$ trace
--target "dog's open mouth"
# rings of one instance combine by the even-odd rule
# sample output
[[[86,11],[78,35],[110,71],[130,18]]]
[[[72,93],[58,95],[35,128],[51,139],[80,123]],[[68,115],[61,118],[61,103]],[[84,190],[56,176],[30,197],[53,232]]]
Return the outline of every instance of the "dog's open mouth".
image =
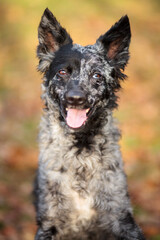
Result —
[[[67,125],[72,128],[79,128],[83,126],[86,122],[87,121],[90,110],[90,108],[86,109],[82,109],[70,108],[66,108],[66,119],[65,117]]]

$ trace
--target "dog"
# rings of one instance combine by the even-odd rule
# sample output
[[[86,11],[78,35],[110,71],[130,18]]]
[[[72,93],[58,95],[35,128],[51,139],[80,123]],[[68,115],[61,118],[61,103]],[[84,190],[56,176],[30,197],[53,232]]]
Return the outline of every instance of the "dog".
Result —
[[[44,113],[40,125],[39,143],[40,149],[39,165],[34,189],[37,217],[38,230],[34,239],[39,240],[144,240],[145,238],[142,232],[134,220],[127,187],[126,176],[124,172],[122,159],[118,143],[120,137],[120,133],[112,116],[112,112],[117,106],[117,92],[121,87],[121,83],[126,77],[123,71],[129,59],[129,48],[131,36],[130,25],[128,15],[124,16],[109,29],[105,34],[100,36],[94,45],[82,46],[77,44],[73,44],[71,37],[55,18],[50,10],[46,9],[41,19],[38,31],[39,44],[37,50],[37,55],[39,59],[38,70],[43,73],[42,94],[42,98],[44,102]]]

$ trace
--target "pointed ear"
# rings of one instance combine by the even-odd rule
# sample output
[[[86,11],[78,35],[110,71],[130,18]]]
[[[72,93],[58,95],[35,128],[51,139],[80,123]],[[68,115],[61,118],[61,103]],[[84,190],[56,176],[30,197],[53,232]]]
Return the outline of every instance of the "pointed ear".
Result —
[[[38,68],[40,71],[44,72],[49,66],[54,57],[54,53],[61,47],[68,44],[72,44],[72,40],[67,32],[59,23],[53,15],[51,11],[47,8],[44,12],[41,19],[38,30],[38,34],[39,44],[37,50],[37,55],[40,60],[40,62]]]
[[[128,16],[127,15],[123,17],[116,23],[110,29],[110,30],[103,35],[97,40],[96,44],[100,44],[101,48],[101,49],[106,56],[109,61],[115,66],[119,67],[120,69],[124,69],[124,68],[127,63],[129,59],[129,48],[131,36],[130,25]]]

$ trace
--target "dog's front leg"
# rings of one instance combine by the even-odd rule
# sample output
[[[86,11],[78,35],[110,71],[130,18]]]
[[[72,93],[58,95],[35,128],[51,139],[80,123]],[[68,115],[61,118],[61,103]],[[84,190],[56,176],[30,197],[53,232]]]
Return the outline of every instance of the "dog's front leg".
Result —
[[[40,228],[38,228],[35,238],[35,240],[55,240],[55,239],[51,230],[45,231],[44,231]]]
[[[145,238],[143,234],[140,229],[135,222],[133,216],[128,212],[123,218],[119,219],[118,224],[119,227],[114,229],[114,226],[113,228],[113,232],[116,239],[117,240],[145,240]]]

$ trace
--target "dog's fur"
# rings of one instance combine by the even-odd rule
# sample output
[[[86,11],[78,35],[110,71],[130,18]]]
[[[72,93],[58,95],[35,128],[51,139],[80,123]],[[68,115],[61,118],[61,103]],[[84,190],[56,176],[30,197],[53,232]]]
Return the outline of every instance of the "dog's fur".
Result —
[[[120,86],[122,80],[126,77],[123,72],[129,58],[129,46],[131,37],[129,20],[127,16],[122,17],[110,30],[99,38],[94,45],[90,45],[85,47],[72,43],[72,40],[64,28],[62,28],[50,11],[46,9],[43,15],[38,29],[39,45],[37,50],[37,54],[40,61],[38,68],[44,75],[44,80],[42,85],[43,93],[42,97],[45,103],[44,113],[41,121],[39,138],[40,146],[40,151],[39,166],[35,188],[38,229],[35,240],[81,240],[85,239],[100,240],[107,240],[111,239],[124,240],[143,240],[145,239],[139,228],[136,224],[133,218],[127,188],[126,177],[124,173],[121,155],[118,144],[120,136],[119,131],[115,125],[112,115],[112,110],[117,107],[117,98],[116,93]],[[68,120],[70,111],[71,118],[77,118],[78,125],[74,126],[75,120]],[[82,114],[78,114],[83,112],[84,122],[80,118]],[[89,110],[88,116],[84,112]]]

